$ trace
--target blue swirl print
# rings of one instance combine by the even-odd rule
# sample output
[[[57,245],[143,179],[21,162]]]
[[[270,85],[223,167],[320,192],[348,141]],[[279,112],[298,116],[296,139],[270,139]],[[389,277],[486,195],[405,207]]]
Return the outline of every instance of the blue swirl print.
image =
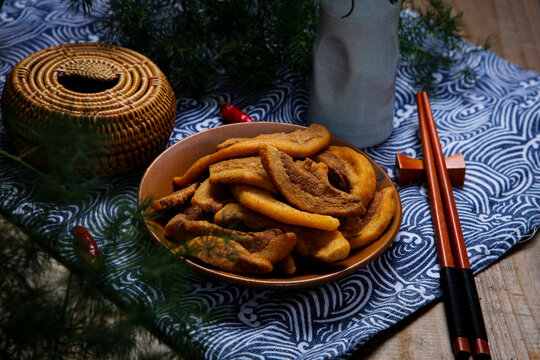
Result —
[[[210,359],[344,359],[377,333],[400,321],[440,296],[438,266],[426,184],[420,181],[398,188],[404,212],[400,230],[390,247],[369,265],[340,280],[313,288],[285,292],[248,289],[208,279],[196,273],[183,274],[177,281],[190,283],[192,291],[183,301],[183,306],[210,309],[219,314],[219,319],[212,322],[201,321],[192,337],[204,336],[208,343],[204,357]],[[520,68],[485,50],[470,55],[466,60],[478,75],[478,80],[472,85],[456,78],[454,73],[437,73],[438,88],[431,102],[443,150],[446,155],[462,152],[467,165],[465,187],[453,189],[472,267],[475,272],[486,268],[526,235],[540,226],[540,75]],[[181,304],[177,310],[160,310],[168,295],[166,290],[145,281],[140,270],[126,270],[128,264],[139,264],[144,258],[137,244],[154,245],[139,233],[132,233],[133,243],[119,243],[105,236],[108,223],[119,216],[125,208],[135,205],[137,186],[143,170],[101,181],[83,202],[55,209],[45,221],[38,216],[47,204],[32,202],[32,187],[14,176],[15,163],[0,157],[0,208],[6,213],[20,216],[21,226],[63,233],[53,246],[61,258],[69,262],[76,258],[68,231],[74,224],[91,228],[101,250],[109,255],[106,265],[110,270],[103,284],[128,302],[155,310],[155,324],[165,336],[174,342],[182,327]],[[6,1],[0,12],[0,28],[3,40],[0,63],[0,87],[4,84],[9,70],[21,59],[48,46],[65,43],[99,41],[100,37],[91,18],[83,18],[80,9],[69,10],[58,0]],[[307,124],[308,82],[284,71],[273,88],[264,93],[250,96],[235,94],[226,78],[217,82],[216,87],[225,100],[240,107],[255,120]],[[411,71],[407,64],[401,64],[397,74],[394,131],[386,143],[364,149],[391,177],[395,177],[395,153],[400,152],[417,159],[423,156],[418,134],[418,120]],[[175,126],[167,146],[196,133],[223,124],[216,98],[210,97],[202,99],[179,98]],[[7,143],[0,124],[0,149],[12,151]],[[104,3],[98,1],[97,8],[102,9]],[[404,16],[416,16],[407,10]],[[464,48],[474,46],[463,41]]]

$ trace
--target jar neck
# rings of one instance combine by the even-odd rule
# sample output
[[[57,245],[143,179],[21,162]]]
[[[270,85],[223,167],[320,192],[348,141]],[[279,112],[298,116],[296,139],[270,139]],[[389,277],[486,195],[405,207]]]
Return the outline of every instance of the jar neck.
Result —
[[[331,16],[339,19],[344,22],[375,21],[390,20],[388,19],[395,17],[401,11],[401,4],[399,0],[392,4],[389,0],[321,0],[321,12],[325,12]]]

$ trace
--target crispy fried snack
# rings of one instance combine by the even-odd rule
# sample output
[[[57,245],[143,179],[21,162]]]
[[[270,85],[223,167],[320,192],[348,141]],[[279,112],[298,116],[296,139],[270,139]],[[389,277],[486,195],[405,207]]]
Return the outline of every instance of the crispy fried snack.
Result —
[[[329,182],[321,179],[304,168],[296,165],[293,159],[285,153],[270,145],[261,144],[259,148],[259,154],[264,168],[282,195],[293,205],[301,210],[313,213],[336,216],[348,216],[364,214],[366,210],[361,197],[347,193],[331,186]]]
[[[245,232],[224,228],[216,224],[203,220],[196,221],[190,220],[183,214],[177,214],[166,226],[166,232],[168,237],[173,239],[177,237],[177,242],[184,242],[197,237],[214,236],[223,239],[233,241],[239,244],[249,252],[274,264],[279,262],[289,255],[296,243],[296,237],[294,233],[290,232],[284,234],[282,230],[275,228],[257,232]]]
[[[267,273],[276,269],[283,274],[293,274],[306,258],[330,264],[348,257],[352,249],[366,246],[381,236],[390,224],[394,215],[397,197],[393,188],[386,188],[376,193],[376,179],[374,169],[367,157],[348,147],[330,145],[330,135],[327,129],[313,123],[309,128],[288,133],[263,134],[252,138],[231,138],[218,145],[215,152],[198,160],[181,176],[174,177],[173,182],[180,190],[153,203],[155,209],[168,209],[179,206],[181,213],[170,219],[165,228],[168,246],[175,247],[174,251],[183,256],[197,258],[204,262],[230,272],[239,273]],[[251,229],[247,231],[234,230],[236,224]],[[214,220],[207,221],[212,212]]]
[[[272,228],[270,229],[266,229],[262,231],[256,232],[250,232],[244,233],[249,235],[249,237],[244,237],[235,241],[239,243],[251,253],[261,252],[273,239],[282,235],[283,235],[283,231],[278,228]]]
[[[295,160],[295,164],[307,171],[311,173],[322,181],[329,183],[328,176],[329,169],[327,165],[323,162],[316,162],[309,158],[302,160]]]
[[[173,217],[165,226],[166,235],[169,239],[181,242],[191,238],[207,235],[213,235],[221,237],[227,237],[227,238],[239,241],[243,240],[250,241],[252,237],[250,234],[235,230],[224,228],[216,224],[203,220],[191,220],[184,214],[180,213]]]
[[[269,261],[273,264],[276,264],[284,259],[289,256],[296,243],[296,234],[289,232],[284,234],[270,238],[266,245],[262,249],[258,251],[254,251],[253,254],[261,258],[265,259]]]
[[[258,187],[273,193],[278,193],[278,191],[264,169],[258,156],[252,156],[254,157],[237,158],[224,161],[211,165],[209,169],[210,173],[209,181],[213,183],[234,184],[244,184]]]
[[[229,139],[216,147],[218,151],[202,158],[197,161],[188,169],[184,175],[178,177],[174,177],[173,181],[176,186],[181,188],[191,183],[205,172],[211,165],[220,161],[237,157],[258,155],[258,147],[260,143],[268,143],[289,154],[294,157],[308,157],[324,149],[330,143],[330,134],[327,129],[319,125],[313,124],[306,129],[298,130],[291,133],[264,134],[253,138],[237,138]]]
[[[396,203],[394,192],[392,188],[384,188],[381,192],[377,192],[368,208],[367,213],[362,217],[354,217],[347,219],[342,219],[343,225],[339,228],[345,235],[349,241],[352,249],[367,246],[379,237],[386,230],[392,219],[395,211]]]
[[[233,203],[227,205],[214,215],[214,221],[225,226],[241,222],[252,230],[259,230],[271,228],[279,228],[286,232],[293,232],[296,236],[296,244],[295,249],[299,254],[303,256],[320,260],[327,263],[331,263],[347,257],[350,251],[350,245],[346,238],[338,231],[326,231],[306,228],[306,227],[284,224],[251,210],[240,204]]]
[[[336,230],[339,226],[339,219],[325,215],[315,214],[299,210],[288,205],[274,198],[269,192],[247,185],[230,185],[231,191],[236,200],[246,207],[269,217],[273,219],[284,223],[331,231]]]
[[[287,274],[285,275],[290,275],[294,274],[297,270],[296,263],[293,256],[290,254],[281,261],[276,264],[275,265],[275,269],[276,268],[282,273]]]
[[[367,207],[373,199],[376,187],[376,181],[375,172],[370,162],[366,157],[352,149],[347,147],[330,145],[326,150],[316,156],[316,160],[324,162],[328,166],[332,179],[338,186],[351,194],[359,196],[362,198],[364,206]]]
[[[212,265],[229,272],[240,273],[268,273],[273,270],[273,266],[271,262],[267,260],[250,253],[236,241],[216,236],[200,236],[190,240],[185,244],[179,246],[172,251],[183,256],[190,256],[195,257],[208,264]]]
[[[350,241],[352,239],[358,234],[359,234],[365,224],[364,225],[363,216],[352,216],[350,217],[346,217],[340,218],[340,225],[338,229],[346,239]]]
[[[246,233],[249,237],[242,236],[244,237],[235,238],[235,240],[250,252],[257,256],[267,260],[274,264],[278,263],[290,254],[296,243],[296,237],[294,233],[289,232],[284,234],[282,230],[278,228],[272,228],[263,231]]]
[[[230,202],[234,201],[228,192],[227,187],[222,184],[218,183],[213,183],[206,179],[196,190],[191,201],[192,204],[196,205],[205,211],[214,212],[214,213],[218,211],[225,205]]]
[[[316,259],[328,263],[332,263],[345,258],[349,255],[351,247],[349,241],[342,235],[340,231],[324,231],[309,229],[305,229],[305,230],[297,234],[296,251],[303,256]]]
[[[197,206],[198,205],[191,204],[185,208],[182,212],[186,217],[187,219],[192,220],[202,220],[203,218],[204,210]]]
[[[195,192],[199,184],[200,183],[193,183],[187,187],[177,191],[169,195],[156,200],[152,204],[153,209],[159,211],[171,209],[179,206],[186,202]]]
[[[289,133],[276,133],[259,135],[253,138],[231,138],[224,141],[216,147],[218,151],[241,143],[245,146],[249,146],[257,151],[258,145],[262,143],[271,145],[285,152],[293,157],[298,158],[308,157],[327,147],[330,142],[330,134],[326,128],[317,124],[312,124],[306,129],[302,129]]]
[[[227,227],[232,225],[236,225],[242,223],[252,230],[257,231],[272,228],[280,228],[286,231],[290,231],[285,227],[290,225],[288,225],[251,210],[239,203],[230,203],[223,207],[221,210],[214,214],[214,222],[218,225]]]

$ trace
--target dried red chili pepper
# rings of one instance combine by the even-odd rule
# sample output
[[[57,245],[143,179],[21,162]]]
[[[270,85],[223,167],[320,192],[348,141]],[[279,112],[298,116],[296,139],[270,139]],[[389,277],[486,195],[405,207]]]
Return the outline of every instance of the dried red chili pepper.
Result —
[[[205,74],[208,82],[211,87],[213,92],[217,99],[220,107],[220,114],[224,120],[230,123],[238,123],[255,122],[252,118],[237,107],[231,104],[225,102],[217,92],[212,82],[209,77]]]
[[[81,253],[81,257],[82,261],[89,265],[97,265],[100,261],[100,253],[97,244],[86,228],[82,226],[77,225],[72,228],[72,232],[75,237],[77,241],[77,246]]]
[[[243,112],[237,107],[231,104],[225,103],[221,107],[221,115],[226,122],[233,123],[237,123],[254,122],[254,120],[248,115]]]

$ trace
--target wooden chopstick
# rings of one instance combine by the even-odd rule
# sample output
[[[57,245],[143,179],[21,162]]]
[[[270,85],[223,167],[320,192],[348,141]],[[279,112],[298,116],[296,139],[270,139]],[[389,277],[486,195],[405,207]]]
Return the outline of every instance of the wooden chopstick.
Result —
[[[439,262],[440,266],[440,283],[443,293],[443,297],[451,343],[455,359],[468,359],[471,354],[465,311],[462,299],[462,289],[457,277],[446,220],[436,169],[426,118],[426,113],[421,94],[417,92],[417,101],[420,133],[424,157],[424,169],[429,191],[430,207],[432,216]]]
[[[423,121],[427,129],[436,170],[444,206],[444,211],[448,228],[450,229],[451,248],[456,266],[456,270],[463,293],[463,300],[465,304],[465,308],[466,316],[469,322],[470,334],[470,338],[472,342],[474,359],[482,360],[491,358],[484,321],[472,270],[470,265],[466,247],[449,177],[432,112],[427,93],[423,92],[417,94],[417,100],[419,107],[423,107]]]

